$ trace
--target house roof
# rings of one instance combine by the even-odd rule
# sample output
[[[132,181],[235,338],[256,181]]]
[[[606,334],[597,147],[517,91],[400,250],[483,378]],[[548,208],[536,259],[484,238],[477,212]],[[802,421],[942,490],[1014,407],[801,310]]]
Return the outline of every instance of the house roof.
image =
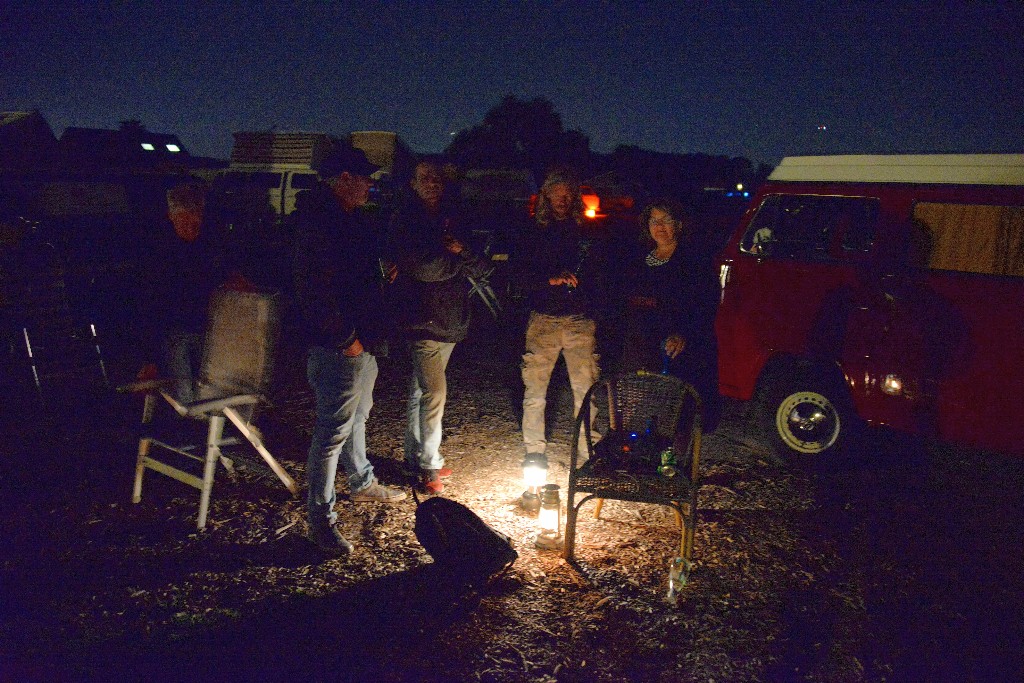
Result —
[[[190,155],[176,135],[149,131],[136,122],[124,122],[119,130],[76,127],[70,127],[65,130],[59,142],[61,151],[69,160],[104,165],[154,166],[169,163],[184,163]]]

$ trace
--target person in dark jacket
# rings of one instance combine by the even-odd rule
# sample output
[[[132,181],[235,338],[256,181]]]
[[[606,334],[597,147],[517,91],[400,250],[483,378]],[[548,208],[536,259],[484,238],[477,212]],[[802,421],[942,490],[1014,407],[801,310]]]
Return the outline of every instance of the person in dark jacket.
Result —
[[[199,179],[183,178],[174,182],[166,192],[167,210],[166,219],[160,220],[146,255],[144,273],[140,288],[144,293],[142,300],[148,302],[142,314],[143,341],[148,362],[139,373],[139,379],[152,379],[160,374],[157,367],[173,382],[172,392],[177,400],[186,404],[195,400],[194,389],[200,368],[210,297],[219,287],[251,292],[254,285],[242,275],[236,254],[222,232],[208,202],[208,187]]]
[[[379,260],[371,228],[360,208],[367,203],[372,182],[369,176],[375,169],[362,152],[344,145],[323,161],[320,172],[324,182],[312,195],[298,218],[293,283],[308,342],[307,377],[316,397],[316,420],[307,461],[309,538],[322,549],[349,554],[353,547],[336,528],[335,479],[339,462],[345,472],[352,501],[391,503],[405,499],[405,492],[378,484],[366,455],[366,422],[371,409],[378,370],[374,346],[383,339],[385,317],[380,304]]]
[[[519,282],[526,294],[530,312],[526,330],[525,351],[522,361],[524,392],[522,430],[527,459],[544,461],[546,448],[545,425],[546,395],[552,372],[560,354],[564,356],[574,399],[574,414],[578,414],[586,393],[599,376],[598,355],[596,351],[597,318],[608,296],[606,285],[606,260],[601,243],[588,238],[582,231],[583,207],[579,185],[566,173],[556,172],[548,175],[538,195],[535,227],[525,237],[519,257]]]
[[[389,254],[397,264],[398,277],[396,284],[403,331],[409,342],[413,368],[408,400],[404,455],[407,470],[419,475],[422,488],[429,493],[440,493],[443,489],[441,478],[452,474],[439,450],[442,437],[442,421],[447,392],[446,369],[455,345],[466,338],[470,317],[468,277],[478,278],[486,274],[487,264],[466,246],[466,239],[455,203],[447,197],[440,168],[431,162],[422,162],[415,167],[411,186],[414,192],[392,217],[389,233]]]
[[[706,404],[706,431],[712,431],[717,423],[719,408],[717,380],[717,348],[713,325],[718,296],[718,290],[711,265],[693,241],[693,217],[682,204],[662,198],[647,206],[639,219],[643,249],[631,259],[625,268],[624,289],[626,297],[619,371],[647,370],[675,375],[694,385]]]

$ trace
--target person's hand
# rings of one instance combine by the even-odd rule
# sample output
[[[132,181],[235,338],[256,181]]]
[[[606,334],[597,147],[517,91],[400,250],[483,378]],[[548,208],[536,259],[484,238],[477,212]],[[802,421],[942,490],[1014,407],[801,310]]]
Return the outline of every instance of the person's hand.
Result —
[[[347,357],[355,357],[361,354],[364,350],[363,346],[357,337],[350,345],[342,350],[342,354]]]
[[[554,286],[567,285],[573,287],[578,287],[578,280],[575,274],[568,271],[562,271],[560,274],[550,277],[548,281],[550,286]]]
[[[450,234],[445,234],[442,239],[444,247],[451,253],[455,255],[461,254],[464,249],[464,245],[460,241]]]
[[[686,341],[680,334],[672,334],[664,341],[664,349],[666,354],[670,359],[674,359],[685,349]]]
[[[256,292],[256,286],[239,272],[234,271],[224,283],[223,286],[224,290],[246,293],[252,293]]]

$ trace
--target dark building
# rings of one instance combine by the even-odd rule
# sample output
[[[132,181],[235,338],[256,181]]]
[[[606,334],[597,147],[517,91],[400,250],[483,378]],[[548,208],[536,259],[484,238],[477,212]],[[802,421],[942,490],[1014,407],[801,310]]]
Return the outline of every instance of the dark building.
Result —
[[[176,135],[148,131],[139,121],[124,121],[118,130],[72,127],[66,128],[59,142],[60,153],[68,166],[125,170],[171,170],[193,167],[190,154]]]
[[[0,168],[11,169],[24,169],[50,165],[57,159],[58,142],[48,123],[38,111],[19,111],[17,112],[0,112]]]

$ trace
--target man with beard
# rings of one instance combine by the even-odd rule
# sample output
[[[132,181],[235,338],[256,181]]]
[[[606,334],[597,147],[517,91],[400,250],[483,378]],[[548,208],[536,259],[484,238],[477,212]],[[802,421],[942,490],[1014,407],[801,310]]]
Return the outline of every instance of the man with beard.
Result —
[[[530,313],[526,328],[525,351],[522,361],[522,378],[525,385],[522,428],[526,459],[546,463],[545,411],[547,390],[553,370],[560,354],[564,357],[574,399],[574,415],[578,414],[585,394],[600,374],[596,349],[597,314],[607,300],[604,259],[600,245],[583,235],[583,204],[578,183],[566,172],[553,172],[547,176],[539,193],[535,213],[535,227],[525,240],[520,259],[521,283],[527,294]]]

